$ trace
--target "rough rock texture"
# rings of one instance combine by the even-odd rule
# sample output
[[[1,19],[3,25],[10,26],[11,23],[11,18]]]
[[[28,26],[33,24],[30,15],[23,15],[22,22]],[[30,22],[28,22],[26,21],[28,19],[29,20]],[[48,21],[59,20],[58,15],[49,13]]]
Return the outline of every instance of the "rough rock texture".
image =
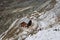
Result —
[[[41,0],[0,0],[0,34],[6,30],[7,30],[14,20],[16,20],[17,18],[20,18],[27,15],[31,15],[32,13],[34,13],[35,10],[39,10],[40,6],[42,6],[45,7],[46,5],[49,4],[49,3],[51,0],[49,0],[49,1],[48,0],[42,0],[42,1]],[[45,2],[47,2],[47,4]],[[48,2],[47,1],[48,1]],[[44,6],[43,6],[44,5]]]
[[[59,0],[50,0],[48,1],[46,0],[46,2],[44,1],[43,4],[41,5],[38,2],[41,2],[40,0],[38,0],[37,3],[36,0],[34,1],[32,0],[33,2],[32,3],[29,7],[28,4],[26,4],[28,7],[27,7],[25,5],[22,5],[24,7],[24,9],[22,8],[21,10],[20,9],[15,9],[12,12],[14,14],[14,13],[18,13],[19,12],[19,13],[24,13],[25,12],[25,13],[30,13],[30,15],[27,14],[27,15],[23,16],[24,17],[30,18],[32,20],[32,25],[31,26],[29,26],[29,28],[22,27],[20,26],[20,21],[22,19],[18,18],[15,21],[13,21],[13,23],[9,27],[7,30],[0,35],[0,40],[60,40],[59,36],[60,37],[60,19],[59,18],[60,18],[60,16],[59,16],[60,13],[59,12],[60,8],[59,8],[60,6],[59,6],[60,4],[59,3],[60,3],[60,1]],[[15,5],[12,8],[17,5],[17,4],[16,5],[13,2],[12,5]],[[31,1],[29,1],[30,3]],[[33,7],[31,5],[33,5]],[[26,2],[23,2],[26,3]],[[21,3],[21,4],[23,4]],[[39,4],[37,5],[37,4]],[[31,11],[31,10],[33,10]],[[35,3],[36,2],[36,3]],[[33,5],[34,4],[34,5]],[[41,8],[42,8],[42,9]],[[22,17],[21,17],[22,18]]]

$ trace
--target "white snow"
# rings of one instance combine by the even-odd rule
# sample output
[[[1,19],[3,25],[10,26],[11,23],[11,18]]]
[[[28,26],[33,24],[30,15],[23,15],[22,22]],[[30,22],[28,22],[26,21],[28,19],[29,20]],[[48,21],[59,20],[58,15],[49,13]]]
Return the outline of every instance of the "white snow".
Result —
[[[53,29],[45,30],[40,31],[36,34],[32,36],[27,37],[25,40],[60,40],[60,31],[53,31],[54,27]],[[59,24],[59,26],[60,26],[60,25]]]

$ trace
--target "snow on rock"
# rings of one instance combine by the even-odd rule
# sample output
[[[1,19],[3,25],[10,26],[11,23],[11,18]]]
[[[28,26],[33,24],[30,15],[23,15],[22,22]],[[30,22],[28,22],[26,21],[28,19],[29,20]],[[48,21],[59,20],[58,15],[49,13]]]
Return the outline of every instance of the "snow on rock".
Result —
[[[57,21],[57,17],[55,13],[50,11],[46,12],[46,13],[42,15],[42,17],[41,16],[37,19],[40,19],[38,22],[39,29],[40,28],[46,29],[46,27],[50,27],[49,26],[54,24],[57,23],[58,19]],[[41,18],[43,17],[43,19]],[[48,16],[47,17],[47,15],[48,15]]]
[[[15,38],[13,38],[13,35],[12,38],[6,40],[15,40],[15,38],[17,38],[17,40],[60,40],[60,23],[58,22],[58,17],[60,17],[59,15],[60,15],[60,1],[59,0],[56,0],[57,2],[55,6],[53,9],[49,10],[49,11],[43,12],[38,15],[38,18],[36,13],[40,13],[36,11],[36,13],[35,14],[31,14],[31,17],[30,18],[32,20],[32,25],[29,28],[23,28],[23,27],[20,27],[20,29],[24,30],[21,32],[18,33],[18,35],[17,35],[13,33]],[[20,31],[16,29],[17,31],[14,31],[14,32]],[[20,24],[20,21],[17,23]],[[40,29],[43,29],[43,30],[40,30]],[[25,20],[23,19],[23,21]],[[19,28],[19,27],[18,28]],[[1,40],[2,40],[2,39]],[[4,40],[5,40],[5,39]]]
[[[41,16],[40,14],[40,17],[38,17],[39,21],[38,19],[38,30],[41,28],[43,28],[43,30],[38,31],[38,33],[31,35],[30,35],[24,40],[60,40],[60,23],[58,21],[58,17],[60,17],[60,0],[56,0],[57,2],[53,9],[50,10],[45,13],[43,11]],[[50,26],[52,26],[52,28],[49,28],[49,25]],[[48,26],[48,28],[49,29],[45,29],[47,28]]]
[[[54,12],[58,17],[60,14],[60,0],[56,0],[57,2],[53,9],[49,11]]]

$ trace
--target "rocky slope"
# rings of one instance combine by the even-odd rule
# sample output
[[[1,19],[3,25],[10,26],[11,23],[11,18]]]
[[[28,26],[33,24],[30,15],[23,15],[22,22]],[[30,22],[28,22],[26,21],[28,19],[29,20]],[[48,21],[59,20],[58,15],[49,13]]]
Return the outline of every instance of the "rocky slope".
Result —
[[[9,28],[4,32],[0,36],[0,40],[60,40],[59,36],[60,37],[60,16],[59,16],[60,15],[60,12],[59,12],[60,11],[60,8],[59,8],[60,6],[59,5],[60,5],[60,1],[59,0],[50,0],[50,1],[48,1],[46,0],[46,2],[44,1],[43,4],[41,5],[38,3],[37,2],[42,2],[39,0],[36,2],[36,0],[35,1],[33,1],[33,3],[35,5],[31,6],[32,4],[29,7],[28,4],[26,4],[27,5],[27,7],[23,5],[24,6],[24,9],[23,8],[21,10],[20,9],[14,9],[14,10],[12,10],[12,12],[10,12],[14,14],[14,13],[29,13],[25,15],[23,14],[23,19],[24,17],[30,18],[32,20],[32,25],[28,28],[21,27],[19,26],[20,25],[20,21],[21,19],[20,18],[16,18],[16,20],[11,24],[11,26],[9,26]],[[14,3],[12,3],[12,6]],[[16,6],[15,4],[14,6]],[[31,1],[28,1],[31,2]],[[5,11],[7,12],[6,10]],[[15,18],[15,17],[12,17]],[[29,15],[29,14],[31,14]],[[36,4],[35,3],[36,3]],[[38,5],[37,5],[38,4]],[[13,8],[13,7],[12,7]],[[10,10],[10,9],[9,9]],[[22,17],[21,17],[22,18]],[[6,24],[5,24],[6,25]],[[17,34],[18,33],[18,34]]]
[[[51,0],[48,1],[48,0],[43,0],[41,1],[41,0],[0,0],[0,35],[4,31],[8,29],[8,27],[12,24],[13,21],[18,18],[24,17],[22,17],[29,14],[29,15],[31,14],[34,13],[35,10],[38,10],[38,11],[41,10],[43,8],[44,9],[43,7],[45,7],[46,5],[48,5]],[[42,8],[40,9],[41,6]],[[44,4],[44,3],[46,3]],[[46,2],[47,2],[47,3]],[[44,5],[44,6],[43,6]],[[42,6],[43,6],[43,7]]]

